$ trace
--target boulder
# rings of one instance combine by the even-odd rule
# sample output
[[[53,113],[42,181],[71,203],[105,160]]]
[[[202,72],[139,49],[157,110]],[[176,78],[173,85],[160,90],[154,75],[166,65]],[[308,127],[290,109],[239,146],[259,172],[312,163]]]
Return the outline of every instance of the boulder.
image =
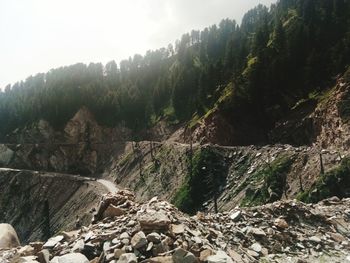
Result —
[[[171,222],[164,210],[163,212],[161,209],[160,211],[149,211],[145,213],[138,216],[138,220],[143,230],[161,230],[168,229]]]
[[[20,246],[20,244],[19,239],[15,230],[10,224],[0,224],[0,249],[13,248]]]

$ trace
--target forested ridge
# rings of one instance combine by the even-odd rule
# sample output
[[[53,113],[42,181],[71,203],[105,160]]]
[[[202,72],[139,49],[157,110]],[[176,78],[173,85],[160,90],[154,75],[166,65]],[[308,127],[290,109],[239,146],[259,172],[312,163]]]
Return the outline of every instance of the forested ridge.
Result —
[[[223,111],[244,116],[246,109],[255,114],[262,120],[267,128],[284,115],[299,100],[308,97],[310,93],[323,91],[333,80],[336,75],[343,72],[350,63],[350,0],[280,0],[269,8],[260,5],[245,14],[239,26],[234,20],[226,19],[201,31],[195,30],[185,34],[173,45],[153,51],[149,51],[143,56],[137,54],[118,64],[114,60],[105,65],[92,63],[88,65],[80,63],[74,65],[53,69],[46,73],[28,77],[25,81],[9,85],[0,93],[0,135],[4,135],[18,127],[22,127],[41,119],[47,120],[57,129],[61,128],[81,107],[86,106],[101,124],[109,126],[124,125],[134,130],[150,127],[162,119],[170,124],[190,122],[194,115],[203,116],[219,103]]]

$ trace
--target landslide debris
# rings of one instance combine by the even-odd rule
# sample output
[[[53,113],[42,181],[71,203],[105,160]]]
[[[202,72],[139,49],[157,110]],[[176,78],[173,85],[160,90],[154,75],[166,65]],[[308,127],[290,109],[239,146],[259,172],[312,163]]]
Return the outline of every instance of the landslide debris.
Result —
[[[213,263],[236,262],[286,262],[311,262],[322,260],[329,262],[345,262],[350,260],[350,199],[330,198],[316,204],[306,204],[295,201],[281,201],[259,207],[247,208],[236,208],[227,212],[216,214],[209,214],[199,213],[195,216],[191,217],[181,212],[168,202],[160,200],[156,197],[147,202],[141,203],[135,202],[133,192],[122,190],[114,194],[108,194],[104,196],[97,210],[94,224],[69,232],[62,232],[51,238],[46,243],[36,242],[25,246],[0,251],[0,263],[19,262],[82,262],[110,262],[114,263],[135,262],[208,262]]]

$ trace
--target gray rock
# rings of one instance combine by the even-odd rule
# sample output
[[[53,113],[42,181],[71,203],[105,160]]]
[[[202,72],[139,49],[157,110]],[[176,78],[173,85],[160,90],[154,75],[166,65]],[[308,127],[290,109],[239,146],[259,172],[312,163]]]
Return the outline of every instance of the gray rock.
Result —
[[[147,235],[147,240],[150,242],[152,242],[156,244],[161,242],[161,238],[159,234],[155,232],[153,232]]]
[[[171,222],[165,212],[165,211],[160,210],[162,211],[150,211],[139,216],[138,219],[142,229],[150,230],[163,229],[168,229]]]
[[[118,263],[137,263],[137,258],[135,254],[133,253],[124,253],[126,254],[122,254],[117,262]]]
[[[14,228],[9,224],[0,224],[0,249],[10,248],[14,248],[20,246],[20,243],[16,232]]]
[[[129,239],[130,237],[128,233],[127,232],[123,232],[120,236],[120,239]]]
[[[72,249],[72,252],[79,252],[83,250],[85,245],[84,240],[81,239],[77,241],[74,245]]]
[[[233,260],[223,251],[218,251],[216,254],[208,257],[207,260],[208,263],[233,263]]]
[[[48,250],[46,249],[42,250],[37,254],[37,260],[41,263],[48,263],[50,262],[49,257],[50,259],[50,254]]]
[[[57,256],[53,258],[50,262],[51,263],[89,263],[89,260],[83,255],[79,253],[71,253],[61,256]]]
[[[181,248],[177,248],[179,249],[176,249],[172,257],[174,263],[193,263],[198,262],[198,259],[191,253]]]
[[[237,211],[235,212],[230,215],[230,219],[235,222],[239,220],[241,216],[241,211]]]
[[[58,235],[58,236],[50,238],[43,246],[43,248],[52,248],[54,247],[65,238],[64,237],[63,235]]]
[[[261,246],[259,243],[256,243],[252,244],[250,248],[254,251],[258,253],[260,253],[262,251],[262,247]]]
[[[311,241],[317,243],[321,243],[321,239],[319,237],[313,236],[308,239]]]
[[[131,240],[131,244],[134,249],[138,249],[143,247],[147,245],[147,243],[148,243],[145,235],[144,232],[140,231],[133,236]]]
[[[22,257],[16,262],[19,263],[39,263],[36,259],[36,257],[34,256],[25,256],[27,257]]]

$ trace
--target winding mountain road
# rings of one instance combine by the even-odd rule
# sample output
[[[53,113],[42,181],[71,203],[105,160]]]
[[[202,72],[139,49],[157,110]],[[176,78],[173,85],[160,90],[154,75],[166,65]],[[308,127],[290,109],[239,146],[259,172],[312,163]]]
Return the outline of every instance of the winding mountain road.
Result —
[[[0,167],[0,171],[7,172],[28,172],[34,175],[45,177],[53,177],[51,178],[58,177],[63,177],[67,179],[72,179],[78,181],[85,181],[96,182],[103,186],[107,191],[107,192],[111,192],[113,193],[118,191],[118,189],[115,184],[111,181],[104,179],[97,179],[96,181],[96,178],[70,174],[53,172],[39,171],[23,169],[6,168]]]

